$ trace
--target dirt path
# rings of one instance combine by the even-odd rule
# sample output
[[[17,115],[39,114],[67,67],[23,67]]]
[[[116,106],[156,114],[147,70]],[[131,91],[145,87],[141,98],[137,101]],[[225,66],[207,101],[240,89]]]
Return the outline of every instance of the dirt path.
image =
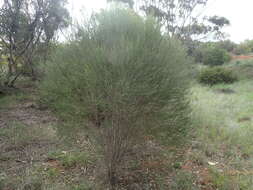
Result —
[[[57,120],[51,116],[49,112],[50,111],[42,111],[38,109],[35,103],[31,102],[25,102],[20,104],[10,107],[1,109],[0,110],[0,128],[2,128],[7,127],[8,123],[18,121],[18,122],[22,122],[23,124],[31,126],[35,125],[51,123]]]
[[[232,58],[234,60],[248,60],[253,59],[253,55],[233,55]]]
[[[57,128],[60,122],[52,112],[46,109],[40,107],[37,103],[38,96],[34,86],[21,86],[18,91],[9,95],[4,97],[0,97],[0,190],[25,190],[32,189],[36,190],[47,189],[73,189],[72,186],[81,183],[86,178],[94,178],[94,167],[87,156],[77,149],[81,146],[89,147],[84,141],[78,141],[78,145],[70,147],[69,142],[65,144],[65,139],[61,138],[61,135],[57,134]],[[36,180],[39,181],[40,189],[36,185]],[[86,149],[82,147],[82,151]]]

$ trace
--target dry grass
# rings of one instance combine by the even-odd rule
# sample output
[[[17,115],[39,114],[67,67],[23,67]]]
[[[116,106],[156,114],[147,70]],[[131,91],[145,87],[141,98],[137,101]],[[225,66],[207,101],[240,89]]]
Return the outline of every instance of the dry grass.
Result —
[[[40,108],[36,103],[36,91],[33,84],[26,86],[20,85],[21,88],[15,93],[0,98],[0,169],[0,190],[24,190],[29,189],[44,190],[53,189],[51,190],[64,189],[90,189],[89,183],[85,182],[93,173],[92,159],[88,153],[80,153],[80,149],[84,150],[83,146],[88,147],[84,140],[78,142],[78,146],[67,146],[58,135],[56,127],[60,121],[48,110],[40,110]],[[53,153],[58,154],[58,157],[52,157]]]
[[[191,95],[193,113],[192,115],[195,128],[195,141],[192,149],[189,153],[189,160],[196,162],[203,167],[208,168],[208,175],[211,176],[211,183],[213,188],[237,190],[242,189],[250,189],[253,185],[253,169],[252,165],[253,157],[253,142],[252,138],[253,120],[253,99],[252,92],[253,88],[251,78],[247,77],[234,84],[228,85],[219,85],[211,88],[198,85],[195,85],[192,89],[192,97]],[[243,70],[246,63],[248,75],[252,71],[248,65],[253,63],[249,62],[245,63],[230,65],[229,68]],[[224,89],[233,91],[233,93],[223,93]],[[215,166],[211,166],[208,162],[216,163]],[[243,76],[243,72],[239,74]]]
[[[160,144],[155,136],[148,136],[145,143],[135,146],[132,151],[127,152],[125,164],[121,166],[122,170],[119,174],[117,184],[117,190],[135,190],[150,189],[165,190],[169,189],[176,190],[213,190],[217,189],[224,190],[250,190],[253,185],[253,143],[252,139],[253,117],[253,97],[252,92],[253,88],[249,70],[243,67],[251,68],[250,62],[244,62],[239,64],[235,63],[228,65],[231,69],[247,70],[248,75],[236,83],[229,85],[221,85],[210,87],[206,87],[196,84],[192,87],[192,92],[190,96],[192,108],[192,115],[194,130],[194,137],[189,146],[180,147],[173,145]],[[92,130],[85,128],[84,134],[80,130],[74,139],[68,138],[63,141],[57,130],[56,126],[67,125],[75,126],[73,122],[59,121],[47,110],[41,111],[35,103],[36,94],[25,92],[6,97],[0,99],[0,144],[0,189],[16,190],[24,190],[24,187],[32,187],[38,190],[66,190],[71,189],[75,190],[98,189],[104,190],[107,186],[104,182],[105,172],[105,167],[99,153],[99,146],[94,143]]]

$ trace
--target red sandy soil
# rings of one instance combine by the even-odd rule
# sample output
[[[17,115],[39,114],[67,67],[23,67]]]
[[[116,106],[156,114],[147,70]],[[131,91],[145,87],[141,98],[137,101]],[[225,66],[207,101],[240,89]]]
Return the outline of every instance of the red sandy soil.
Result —
[[[244,60],[253,59],[253,55],[232,55],[232,59],[235,60]]]

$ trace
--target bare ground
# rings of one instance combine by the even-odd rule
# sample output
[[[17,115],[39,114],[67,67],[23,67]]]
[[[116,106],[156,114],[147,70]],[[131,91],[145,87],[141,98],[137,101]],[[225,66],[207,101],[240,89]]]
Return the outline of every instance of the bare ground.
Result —
[[[58,143],[57,137],[53,128],[54,125],[57,120],[52,115],[48,110],[40,110],[32,98],[22,98],[17,102],[13,103],[0,107],[0,175],[10,178],[21,178],[25,176],[29,169],[33,167],[36,164],[42,164],[46,162],[48,152],[55,149],[57,147]],[[22,93],[29,93],[30,97],[33,92],[28,90],[24,88]]]
[[[4,106],[0,107],[0,190],[26,190],[24,187],[31,182],[31,177],[37,175],[43,179],[43,188],[29,188],[36,190],[48,189],[61,190],[69,189],[73,190],[73,184],[80,184],[80,181],[86,181],[92,182],[103,176],[99,173],[104,171],[99,169],[101,163],[90,162],[80,163],[84,160],[72,160],[73,156],[68,157],[66,165],[70,164],[70,167],[66,166],[57,158],[50,158],[49,153],[60,151],[60,154],[66,156],[67,152],[73,151],[73,147],[69,148],[63,147],[61,139],[58,136],[54,127],[58,122],[57,118],[48,109],[41,109],[36,103],[36,92],[32,86],[22,86],[21,91],[24,95],[20,96],[17,100],[10,99],[11,103]],[[144,151],[142,147],[137,148],[136,152],[143,152],[142,157],[129,156],[129,162],[126,171],[119,178],[119,183],[122,188],[117,189],[142,190],[148,183],[149,189],[159,190],[158,181],[159,176],[163,177],[164,185],[163,189],[168,189],[180,167],[184,171],[197,174],[198,180],[194,182],[202,189],[209,190],[213,189],[209,183],[209,176],[206,170],[203,166],[184,159],[185,155],[188,154],[185,148],[181,150],[172,150],[174,147],[164,147],[157,144],[151,139],[147,139],[147,150]],[[83,151],[88,150],[89,154],[92,154],[92,146],[87,139],[83,139],[77,142],[79,147]],[[2,189],[1,188],[1,177],[8,179]],[[191,185],[191,178],[184,179],[184,174],[182,180],[188,181],[190,187]],[[51,186],[45,186],[45,181],[51,183]],[[93,186],[89,189],[98,189]],[[161,153],[167,154],[161,157]]]
[[[44,189],[65,190],[72,189],[82,183],[87,177],[90,182],[94,179],[94,164],[90,162],[89,157],[85,158],[85,150],[94,148],[87,139],[79,139],[76,145],[72,147],[61,138],[57,132],[57,126],[60,122],[54,114],[50,110],[43,108],[37,104],[37,91],[34,86],[30,85],[19,85],[17,92],[11,93],[4,97],[0,97],[0,101],[4,99],[4,103],[1,102],[0,113],[0,190],[27,190],[26,186],[34,185],[34,178],[39,181],[39,187],[29,187],[28,190],[46,190]]]

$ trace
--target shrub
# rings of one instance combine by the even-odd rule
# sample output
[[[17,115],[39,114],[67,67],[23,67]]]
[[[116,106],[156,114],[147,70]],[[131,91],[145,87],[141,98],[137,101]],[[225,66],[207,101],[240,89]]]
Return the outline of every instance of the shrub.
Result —
[[[51,159],[55,159],[59,160],[62,165],[66,168],[70,168],[75,167],[78,165],[86,166],[93,161],[92,157],[86,152],[82,151],[84,152],[70,152],[66,153],[58,152],[53,152],[49,154],[49,158]]]
[[[80,119],[85,118],[101,131],[99,139],[102,148],[108,176],[111,186],[115,185],[118,170],[125,154],[139,139],[139,135],[143,134],[144,130],[162,126],[181,130],[187,126],[188,106],[186,99],[189,80],[186,75],[187,67],[187,60],[185,51],[178,41],[167,38],[161,34],[160,27],[152,18],[143,19],[131,10],[116,9],[109,11],[104,11],[91,20],[86,27],[80,27],[75,39],[60,47],[46,68],[46,75],[41,87],[42,102],[49,105],[66,118],[72,117]]]
[[[242,42],[236,46],[236,47],[233,52],[234,54],[239,55],[244,54],[248,54],[253,52],[253,40],[244,40],[246,41]]]
[[[224,49],[228,52],[233,52],[233,51],[237,46],[237,44],[229,40],[223,40],[225,41],[221,41],[217,42],[217,44],[220,48]]]
[[[205,65],[216,66],[221,65],[225,63],[230,61],[231,59],[230,55],[227,52],[227,51],[221,48],[213,47],[210,48],[206,51],[204,55],[203,62]]]
[[[204,54],[205,50],[205,48],[203,48],[200,44],[198,48],[197,46],[193,51],[192,55],[196,63],[203,63]]]
[[[236,81],[237,81],[237,77],[232,73],[232,71],[226,69],[221,67],[215,67],[213,68],[208,68],[201,71],[198,77],[199,82],[205,84],[209,85],[213,85],[221,83],[232,83]]]
[[[234,54],[239,55],[246,54],[250,53],[249,49],[243,44],[238,44],[240,45],[237,45],[235,49],[233,51]]]
[[[213,66],[218,65],[222,65],[222,64],[230,61],[231,59],[231,57],[228,52],[226,48],[228,48],[225,43],[224,45],[223,42],[201,42],[197,44],[196,45],[196,46],[192,54],[192,55],[197,63],[203,63],[207,65]],[[224,43],[226,42],[225,40]]]

